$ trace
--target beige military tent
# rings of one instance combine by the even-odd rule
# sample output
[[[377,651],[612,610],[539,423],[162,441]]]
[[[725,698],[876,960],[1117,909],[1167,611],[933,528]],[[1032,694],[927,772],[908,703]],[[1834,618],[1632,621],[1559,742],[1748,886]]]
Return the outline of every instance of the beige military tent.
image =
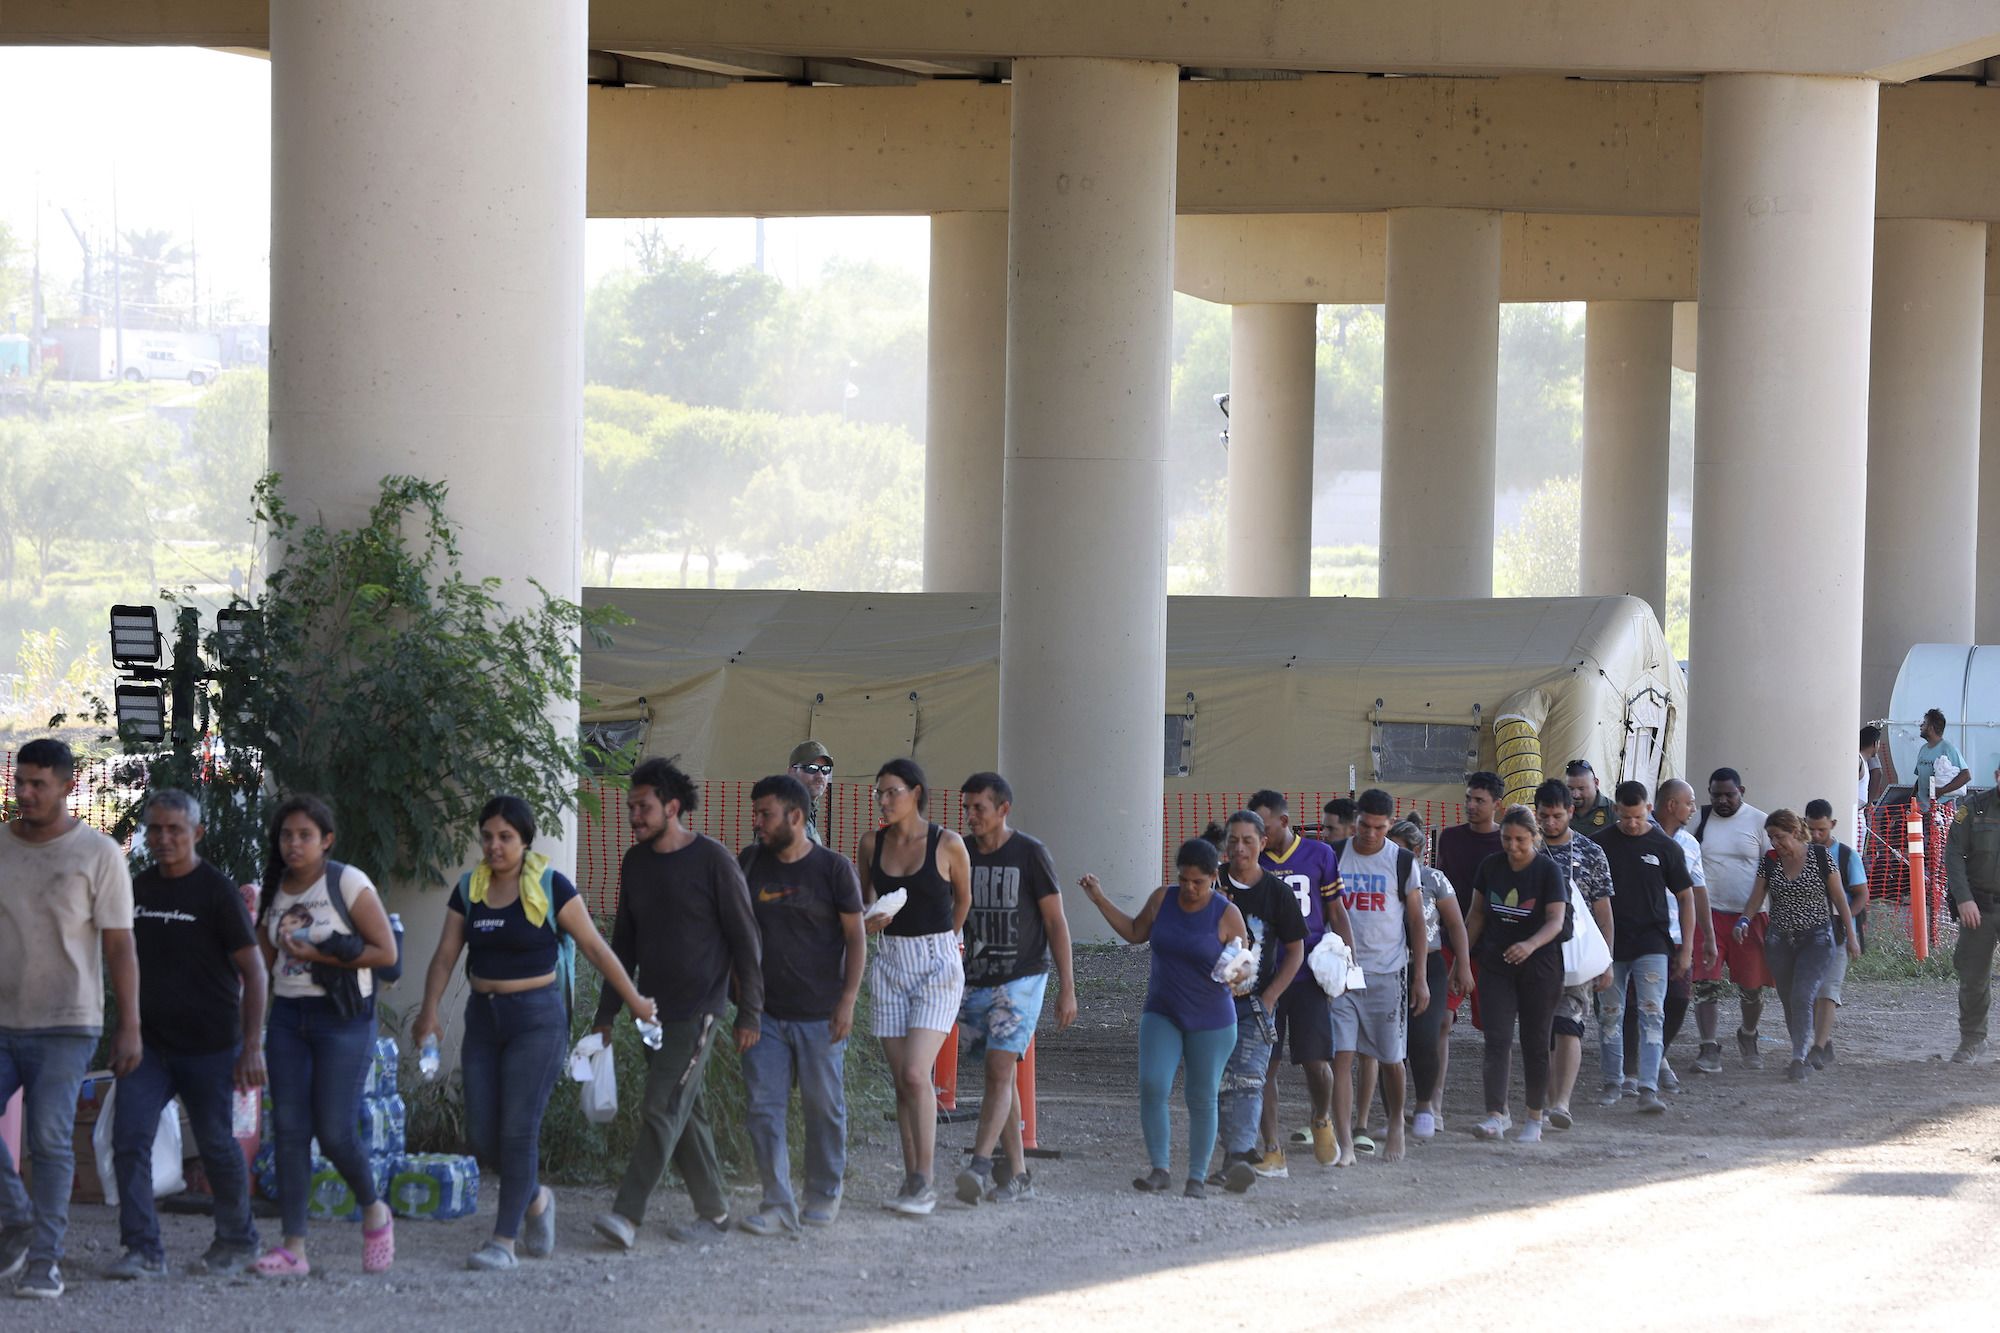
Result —
[[[1444,601],[1177,597],[1169,601],[1166,677],[1158,700],[1169,806],[1177,793],[1240,793],[1267,785],[1295,793],[1331,793],[1380,784],[1413,801],[1453,801],[1469,769],[1498,768],[1516,800],[1570,758],[1589,758],[1607,787],[1624,775],[1651,781],[1683,772],[1686,684],[1648,605],[1631,597]],[[779,769],[797,741],[816,737],[836,756],[838,781],[866,781],[889,756],[912,755],[944,783],[996,763],[999,599],[989,595],[586,589],[586,605],[614,605],[632,618],[609,648],[585,647],[582,675],[592,700],[584,718],[641,737],[645,754],[680,756],[685,769],[705,780],[750,780]]]

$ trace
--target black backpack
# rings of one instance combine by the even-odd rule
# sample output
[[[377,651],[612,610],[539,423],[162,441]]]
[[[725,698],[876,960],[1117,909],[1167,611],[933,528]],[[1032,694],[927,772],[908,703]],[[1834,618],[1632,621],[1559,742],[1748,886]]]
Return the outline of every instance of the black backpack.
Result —
[[[340,879],[345,867],[343,863],[329,859],[325,866],[329,900],[346,933],[358,935],[344,895],[340,889]],[[399,918],[391,914],[389,918],[395,950],[395,959],[392,964],[371,969],[378,993],[381,988],[395,984],[403,975],[403,932]]]
[[[1404,898],[1407,892],[1405,888],[1415,867],[1415,856],[1411,850],[1398,844],[1397,851],[1396,887],[1399,900]],[[1336,861],[1336,874],[1339,874],[1340,863],[1350,840],[1344,839],[1332,844]],[[1408,932],[1407,917],[1404,917],[1406,944]]]

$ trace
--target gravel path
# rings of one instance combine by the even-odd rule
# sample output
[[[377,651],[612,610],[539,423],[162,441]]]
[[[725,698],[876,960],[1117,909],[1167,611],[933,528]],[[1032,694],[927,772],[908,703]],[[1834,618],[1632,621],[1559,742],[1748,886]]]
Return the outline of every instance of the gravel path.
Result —
[[[1943,984],[1849,985],[1836,1067],[1802,1089],[1785,1084],[1775,1057],[1765,1072],[1688,1078],[1669,1115],[1647,1122],[1628,1111],[1579,1110],[1578,1127],[1535,1148],[1477,1143],[1463,1133],[1477,1101],[1478,1035],[1462,1028],[1452,1059],[1445,1136],[1413,1148],[1408,1163],[1326,1171],[1301,1152],[1290,1180],[1260,1182],[1248,1196],[1197,1201],[1136,1195],[1128,1183],[1142,1159],[1135,1112],[1135,1022],[1147,967],[1143,949],[1082,957],[1083,1018],[1068,1034],[1045,1033],[1041,1046],[1041,1141],[1063,1157],[1035,1164],[1041,1198],[1017,1207],[943,1205],[929,1221],[902,1220],[874,1206],[898,1181],[892,1124],[854,1126],[847,1209],[835,1228],[790,1241],[740,1235],[690,1252],[648,1225],[634,1254],[606,1253],[587,1229],[609,1190],[561,1190],[559,1256],[506,1275],[472,1275],[460,1267],[487,1223],[402,1224],[397,1270],[384,1280],[362,1277],[355,1227],[316,1226],[318,1275],[291,1288],[181,1276],[145,1287],[106,1283],[94,1274],[117,1253],[116,1217],[102,1206],[73,1209],[67,1296],[52,1309],[0,1303],[0,1328],[271,1330],[324,1327],[531,1329],[963,1327],[1071,1328],[1093,1318],[1112,1328],[1375,1327],[1454,1315],[1481,1329],[1593,1323],[1681,1329],[1727,1315],[1733,1326],[1844,1329],[1989,1326],[2000,1301],[2000,1271],[1987,1260],[2000,1220],[2000,1069],[1942,1063],[1956,1035],[1952,993]],[[167,1244],[177,1269],[204,1246],[206,1219],[165,1218]],[[941,1127],[939,1178],[947,1189],[973,1128]],[[686,1215],[685,1197],[672,1187],[657,1194],[654,1221]],[[1287,1124],[1303,1119],[1297,1077],[1285,1082]]]

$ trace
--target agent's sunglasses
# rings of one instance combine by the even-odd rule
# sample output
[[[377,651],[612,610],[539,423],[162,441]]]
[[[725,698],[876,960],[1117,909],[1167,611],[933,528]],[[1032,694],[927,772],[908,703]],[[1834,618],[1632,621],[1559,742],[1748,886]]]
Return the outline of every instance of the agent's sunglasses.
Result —
[[[830,762],[821,764],[800,764],[792,766],[795,771],[823,776],[830,776],[833,771],[833,766]]]

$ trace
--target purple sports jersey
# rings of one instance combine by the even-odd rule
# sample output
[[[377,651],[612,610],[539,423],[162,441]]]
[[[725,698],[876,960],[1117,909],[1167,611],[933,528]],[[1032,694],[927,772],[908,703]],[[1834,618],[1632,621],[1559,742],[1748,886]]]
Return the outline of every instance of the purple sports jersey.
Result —
[[[1304,946],[1308,958],[1327,928],[1319,890],[1337,881],[1337,863],[1333,848],[1324,842],[1294,836],[1293,844],[1283,857],[1274,857],[1267,851],[1259,854],[1259,865],[1284,882],[1297,899],[1306,927]],[[1309,969],[1302,965],[1299,976],[1307,975]]]

